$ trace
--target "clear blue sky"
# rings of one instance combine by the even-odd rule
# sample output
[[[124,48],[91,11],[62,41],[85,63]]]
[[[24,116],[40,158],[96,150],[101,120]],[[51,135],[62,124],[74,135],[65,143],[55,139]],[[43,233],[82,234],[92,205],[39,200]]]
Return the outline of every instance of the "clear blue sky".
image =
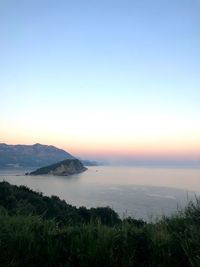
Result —
[[[149,150],[159,140],[157,147],[167,142],[173,144],[178,140],[181,140],[176,152],[184,145],[186,150],[200,152],[200,15],[200,0],[140,0],[136,1],[118,0],[81,0],[77,1],[27,0],[0,0],[0,93],[1,97],[0,130],[2,142],[15,143],[31,143],[38,142],[55,144],[81,155],[98,153],[99,147],[111,145],[110,153],[118,153],[123,149],[130,148],[129,154],[137,146],[136,150],[140,152],[140,143],[145,143]],[[108,153],[102,149],[101,153]],[[182,136],[185,130],[187,135]],[[145,148],[141,147],[142,154]]]

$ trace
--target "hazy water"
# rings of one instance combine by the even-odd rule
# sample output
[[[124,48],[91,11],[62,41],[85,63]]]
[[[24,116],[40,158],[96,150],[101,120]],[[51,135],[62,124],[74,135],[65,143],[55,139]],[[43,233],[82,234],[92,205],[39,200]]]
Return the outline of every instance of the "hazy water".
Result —
[[[24,176],[25,171],[0,171],[0,180],[6,180],[12,184],[21,185],[26,185],[35,190],[42,192],[46,195],[56,195],[65,200],[72,205],[92,207],[103,206],[110,206],[122,216],[126,216],[130,215],[138,218],[142,218],[146,219],[150,218],[152,214],[155,216],[162,214],[169,214],[176,210],[177,206],[185,205],[188,197],[191,198],[200,193],[200,169],[181,168],[183,169],[158,168],[117,167],[99,166],[97,167],[90,167],[86,172],[65,177],[53,176]]]

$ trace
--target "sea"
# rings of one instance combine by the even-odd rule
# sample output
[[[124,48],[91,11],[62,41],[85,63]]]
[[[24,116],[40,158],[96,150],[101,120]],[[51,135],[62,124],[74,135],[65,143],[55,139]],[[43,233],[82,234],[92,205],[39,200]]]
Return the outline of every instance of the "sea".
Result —
[[[200,168],[195,168],[155,167],[134,167],[112,166],[91,166],[85,172],[68,176],[25,176],[25,173],[31,170],[14,169],[16,170],[0,170],[0,181],[4,180],[15,185],[25,185],[30,188],[48,196],[55,195],[63,199],[68,203],[77,207],[84,206],[88,208],[95,207],[104,207],[108,206],[115,210],[122,219],[129,216],[138,219],[143,219],[147,221],[153,221],[163,216],[168,216],[185,207],[190,200],[193,200],[200,195]]]

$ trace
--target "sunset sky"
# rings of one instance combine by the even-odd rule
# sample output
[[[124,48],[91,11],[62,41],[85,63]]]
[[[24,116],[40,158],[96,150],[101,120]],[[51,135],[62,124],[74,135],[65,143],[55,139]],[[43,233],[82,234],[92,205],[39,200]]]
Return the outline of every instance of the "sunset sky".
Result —
[[[0,0],[0,95],[1,99],[0,120],[0,142],[11,144],[29,144],[40,143],[58,146],[79,157],[94,159],[105,157],[143,157],[200,159],[200,0],[139,0],[40,0]]]

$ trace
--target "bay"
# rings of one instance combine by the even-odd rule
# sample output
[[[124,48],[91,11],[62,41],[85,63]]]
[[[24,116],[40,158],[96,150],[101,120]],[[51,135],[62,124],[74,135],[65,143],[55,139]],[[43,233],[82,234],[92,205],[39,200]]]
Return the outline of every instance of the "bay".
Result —
[[[184,207],[188,201],[200,193],[200,169],[188,168],[160,168],[150,167],[146,168],[136,167],[104,166],[95,166],[89,167],[86,172],[65,177],[57,176],[25,176],[24,173],[31,170],[0,170],[0,181],[5,180],[12,184],[19,185],[25,185],[48,196],[56,195],[63,199],[68,203],[77,206],[95,207],[104,206],[109,206],[115,210],[122,217],[131,216],[137,218],[142,218],[146,220],[151,220],[162,215],[170,215],[178,209],[176,208]]]

